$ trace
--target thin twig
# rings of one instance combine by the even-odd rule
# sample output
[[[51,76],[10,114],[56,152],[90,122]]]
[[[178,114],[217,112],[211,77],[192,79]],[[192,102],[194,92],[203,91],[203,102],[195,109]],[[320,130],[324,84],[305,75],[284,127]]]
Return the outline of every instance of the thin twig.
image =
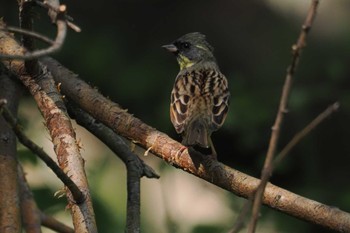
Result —
[[[292,139],[282,150],[276,157],[273,163],[273,167],[276,167],[295,146],[307,135],[321,123],[333,113],[339,109],[339,103],[335,102],[320,114],[311,122],[303,129],[295,135]]]
[[[76,231],[70,227],[60,222],[54,218],[50,216],[45,214],[42,212],[40,212],[41,222],[42,222],[42,226],[44,226],[59,233],[73,233]]]
[[[233,227],[229,232],[230,233],[238,233],[244,226],[246,217],[251,209],[252,203],[252,197],[254,196],[252,196],[246,200],[240,212],[239,211],[239,215],[237,218]]]
[[[11,32],[19,33],[24,35],[28,35],[29,36],[42,41],[46,43],[51,45],[54,44],[54,41],[47,37],[35,32],[19,28],[15,27],[7,26],[0,26],[0,30]]]
[[[60,8],[59,6],[57,7],[50,4],[46,1],[42,2],[43,1],[34,0],[33,3],[34,1],[37,5],[47,9],[56,13],[56,14],[60,12]],[[70,16],[66,14],[64,16],[67,21],[67,24],[70,28],[76,32],[81,32],[81,28],[72,22],[73,20],[74,19]],[[54,21],[56,20],[52,19],[53,22],[56,22]],[[50,13],[49,17],[50,16],[52,18]]]
[[[62,46],[66,37],[67,31],[67,24],[65,18],[64,20],[64,16],[66,9],[65,7],[60,7],[61,10],[59,14],[57,14],[57,18],[56,22],[57,28],[57,32],[56,37],[53,44],[50,47],[43,49],[32,51],[28,51],[24,54],[0,54],[0,58],[3,59],[14,59],[29,60],[34,59],[48,55],[58,51]]]
[[[273,162],[272,166],[269,168],[271,169],[269,173],[271,174],[274,169],[297,144],[307,135],[321,123],[333,113],[338,110],[339,106],[339,102],[335,102],[324,111],[320,114],[311,122],[304,128],[293,137],[292,139],[282,150],[276,157]],[[233,228],[228,232],[231,233],[236,233],[240,231],[243,227],[244,223],[244,221],[249,212],[248,210],[251,208],[252,200],[252,198],[249,198],[245,203],[235,223]]]
[[[306,46],[306,37],[311,28],[316,14],[316,10],[319,2],[318,0],[313,0],[310,7],[305,21],[302,27],[298,40],[296,44],[292,46],[292,50],[293,54],[291,63],[287,70],[286,77],[281,96],[280,103],[275,122],[272,128],[272,132],[266,157],[262,173],[261,182],[255,194],[252,212],[252,216],[249,224],[248,233],[254,233],[256,228],[258,218],[262,201],[262,199],[266,185],[271,175],[271,168],[275,154],[277,146],[280,133],[280,129],[284,116],[287,111],[287,103],[289,98],[289,94],[291,89],[293,76],[296,70],[302,49]]]
[[[42,160],[45,162],[45,163],[68,188],[72,193],[74,199],[77,204],[84,202],[84,196],[77,186],[61,169],[49,155],[41,148],[32,141],[22,132],[21,127],[17,122],[17,121],[12,115],[6,106],[6,100],[0,98],[0,109],[2,110],[2,114],[5,119],[12,128],[20,142],[28,148]]]

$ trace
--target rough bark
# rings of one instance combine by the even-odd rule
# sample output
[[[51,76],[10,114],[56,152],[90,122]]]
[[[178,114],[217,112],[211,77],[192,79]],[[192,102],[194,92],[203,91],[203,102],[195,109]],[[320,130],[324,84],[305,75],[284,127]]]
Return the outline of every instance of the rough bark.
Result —
[[[21,221],[19,203],[19,187],[17,170],[16,145],[16,137],[12,130],[0,113],[0,188],[0,232],[5,233],[17,233],[21,232]],[[0,99],[5,99],[9,108],[13,115],[16,115],[20,95],[20,88],[9,76],[9,74],[1,64],[0,67]]]

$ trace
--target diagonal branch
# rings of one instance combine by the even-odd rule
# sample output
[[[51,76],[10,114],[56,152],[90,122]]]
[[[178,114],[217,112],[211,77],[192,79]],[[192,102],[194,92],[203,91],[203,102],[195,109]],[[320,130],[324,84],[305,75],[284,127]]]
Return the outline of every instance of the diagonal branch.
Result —
[[[99,139],[105,144],[123,161],[126,166],[128,166],[127,164],[132,162],[138,170],[138,173],[140,173],[140,177],[145,176],[149,178],[159,178],[159,175],[149,166],[142,161],[136,154],[132,153],[128,145],[124,141],[121,137],[114,132],[103,124],[95,119],[89,114],[84,111],[77,106],[72,104],[73,103],[68,103],[67,107],[70,115],[77,123],[85,128]]]
[[[93,88],[80,79],[78,79],[76,74],[65,68],[56,61],[50,58],[45,58],[41,60],[49,69],[52,73],[57,83],[61,83],[61,88],[62,92],[95,118],[112,129],[119,134],[128,138],[136,142],[144,148],[149,149],[157,156],[172,165],[237,195],[246,198],[251,197],[261,181],[216,161],[203,157],[195,155],[190,156],[187,150],[183,150],[183,145],[172,139],[165,134],[147,125],[120,107],[119,105],[104,97]],[[325,205],[298,195],[291,192],[268,183],[265,190],[263,203],[272,208],[301,219],[341,232],[350,231],[350,214],[333,207]]]
[[[103,124],[97,121],[83,110],[72,104],[68,104],[68,111],[74,120],[76,118],[77,123],[84,127],[108,146],[124,163],[127,169],[127,192],[128,196],[127,201],[127,220],[125,232],[129,233],[140,232],[140,180],[143,175],[149,178],[159,178],[152,168],[145,164],[136,154],[132,153],[130,149],[126,144],[123,139],[110,129]]]
[[[3,99],[0,99],[0,113],[2,109],[2,114],[5,119],[15,133],[20,142],[28,148],[35,154],[38,155],[41,160],[45,162],[45,163],[68,188],[71,192],[74,199],[76,203],[82,203],[85,198],[83,194],[79,189],[75,183],[68,177],[48,154],[41,148],[32,141],[22,132],[21,127],[8,109],[5,105],[7,101]]]
[[[32,38],[34,38],[42,41],[46,43],[51,45],[54,44],[54,41],[47,37],[43,35],[39,34],[35,32],[20,28],[8,26],[2,25],[1,27],[0,25],[0,30],[17,33],[28,36]]]
[[[60,12],[62,10],[60,5],[59,4],[58,0],[43,1],[37,0],[31,0],[36,4],[44,8],[48,9],[48,14],[51,19],[52,22],[55,23],[57,16]],[[81,32],[81,28],[75,24],[73,22],[73,18],[70,16],[66,14],[64,14],[64,18],[66,19],[66,22],[69,27],[76,32]]]
[[[306,19],[302,27],[298,40],[296,44],[292,46],[292,50],[293,54],[291,63],[289,67],[288,67],[279,107],[275,121],[275,122],[272,128],[272,133],[270,139],[269,145],[262,172],[261,179],[262,180],[255,194],[252,212],[252,215],[248,230],[249,233],[254,233],[255,231],[258,218],[265,188],[270,177],[272,172],[271,168],[276,151],[277,146],[280,133],[280,128],[284,119],[284,115],[287,111],[287,105],[292,84],[293,76],[296,70],[299,60],[302,49],[306,46],[306,37],[311,28],[313,22],[316,14],[316,10],[318,5],[319,0],[313,0],[308,12]]]
[[[62,223],[57,220],[56,219],[41,212],[40,211],[40,216],[42,225],[59,233],[75,233],[74,229],[73,229]]]
[[[272,174],[272,172],[274,169],[285,157],[293,148],[295,146],[308,134],[314,129],[322,122],[333,113],[338,110],[339,106],[338,101],[330,106],[313,120],[304,128],[293,137],[292,139],[282,150],[276,157],[273,162],[274,163],[270,165],[270,169],[268,173]],[[247,200],[238,217],[233,228],[228,232],[233,233],[238,232],[243,227],[245,218],[248,214],[248,209],[251,209],[252,204],[254,195]],[[260,182],[262,183],[267,182],[267,176],[262,178],[265,179]]]

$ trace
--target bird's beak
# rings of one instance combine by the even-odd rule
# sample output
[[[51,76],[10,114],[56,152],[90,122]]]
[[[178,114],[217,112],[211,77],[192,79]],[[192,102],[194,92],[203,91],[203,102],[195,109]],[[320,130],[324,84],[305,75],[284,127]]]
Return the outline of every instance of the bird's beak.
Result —
[[[178,52],[178,49],[175,45],[171,44],[167,44],[169,45],[164,45],[161,47],[167,50],[170,52],[174,53]]]

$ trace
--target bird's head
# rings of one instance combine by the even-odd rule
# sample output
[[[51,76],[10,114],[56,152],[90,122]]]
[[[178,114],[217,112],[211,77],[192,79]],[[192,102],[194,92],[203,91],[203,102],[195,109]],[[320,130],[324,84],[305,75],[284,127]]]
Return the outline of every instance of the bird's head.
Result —
[[[198,32],[189,33],[184,35],[176,40],[172,44],[161,46],[176,55],[181,70],[192,66],[200,62],[215,62],[215,58],[213,55],[213,48],[205,39],[205,35]]]

